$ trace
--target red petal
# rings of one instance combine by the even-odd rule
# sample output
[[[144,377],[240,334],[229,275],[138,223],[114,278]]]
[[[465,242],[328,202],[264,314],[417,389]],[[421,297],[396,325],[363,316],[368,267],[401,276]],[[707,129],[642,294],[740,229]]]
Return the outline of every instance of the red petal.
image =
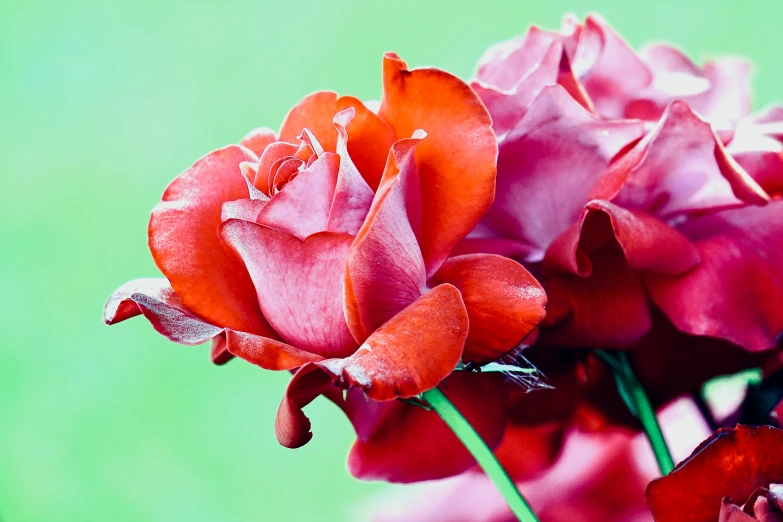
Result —
[[[291,109],[282,124],[280,131],[279,140],[284,142],[299,143],[299,136],[305,128],[312,132],[326,151],[334,152],[337,138],[332,122],[332,118],[336,112],[337,93],[330,91],[320,91],[309,95]]]
[[[361,342],[371,333],[418,298],[426,287],[425,265],[410,218],[408,208],[416,204],[418,182],[416,166],[413,160],[413,150],[420,140],[408,139],[395,144],[389,157],[389,165],[382,184],[364,224],[358,234],[350,252],[345,280],[345,314],[350,329],[355,338]]]
[[[244,146],[254,152],[257,156],[261,156],[267,146],[276,141],[275,133],[272,129],[266,128],[257,128],[250,132],[240,141],[240,145]]]
[[[783,201],[776,200],[764,207],[747,207],[724,211],[692,219],[681,228],[682,232],[694,242],[703,260],[695,269],[679,277],[647,276],[647,285],[652,299],[679,329],[694,335],[708,335],[730,341],[752,351],[765,350],[773,347],[783,328]]]
[[[238,219],[257,223],[259,214],[269,200],[247,199],[241,199],[239,200],[225,202],[221,207],[221,221],[226,221],[230,219]]]
[[[388,402],[368,401],[360,392],[349,392],[346,410],[357,432],[357,439],[348,458],[348,468],[352,475],[363,480],[382,480],[390,482],[405,483],[437,479],[460,473],[475,465],[475,461],[463,445],[435,412],[398,401]],[[491,448],[500,442],[504,424],[505,387],[498,375],[484,375],[457,372],[442,383],[441,389]]]
[[[280,142],[275,142],[266,147],[260,157],[255,178],[253,181],[253,185],[262,192],[267,195],[271,195],[270,179],[275,174],[272,171],[273,166],[277,164],[281,160],[288,157],[294,157],[300,147],[292,143]]]
[[[783,431],[769,426],[753,427],[739,425],[733,429],[721,429],[699,446],[690,457],[681,463],[668,476],[651,481],[647,489],[647,501],[657,522],[714,522],[718,519],[722,499],[726,497],[736,504],[742,505],[755,489],[783,481]]]
[[[167,278],[187,309],[212,324],[262,335],[274,336],[259,310],[253,285],[241,262],[226,253],[217,234],[223,203],[248,197],[247,184],[238,166],[242,162],[254,159],[246,149],[236,146],[230,146],[207,155],[178,177],[167,187],[159,204],[153,209],[149,225],[149,246],[156,264]]]
[[[298,172],[280,191],[273,195],[269,202],[260,210],[257,221],[262,224],[302,239],[316,233],[326,231],[340,167],[340,157],[333,153],[325,153],[308,167]]]
[[[505,137],[500,149],[496,200],[483,222],[507,237],[536,247],[529,259],[539,261],[552,241],[578,219],[583,207],[590,199],[589,192],[605,170],[610,159],[622,148],[642,135],[643,130],[641,122],[609,122],[596,118],[580,106],[559,85],[544,89],[520,123]]]
[[[601,199],[610,199],[624,207],[643,210],[664,217],[683,212],[734,205],[743,201],[756,204],[764,204],[769,198],[759,185],[728,154],[711,126],[694,113],[684,102],[676,101],[668,106],[656,128],[615,163],[606,174],[599,188],[593,191],[594,196]]]
[[[244,261],[258,293],[258,300],[265,315],[275,330],[285,342],[305,351],[328,357],[349,355],[357,348],[346,325],[342,308],[342,280],[349,247],[353,238],[344,234],[320,233],[309,236],[304,241],[280,231],[245,221],[231,220],[222,224],[220,231],[225,241]]]
[[[496,140],[491,128],[492,120],[480,100],[467,84],[447,73],[436,69],[421,69],[408,71],[404,62],[394,54],[389,53],[384,56],[384,90],[379,114],[391,127],[398,138],[408,138],[419,128],[427,132],[427,138],[417,147],[416,156],[421,184],[421,198],[423,213],[421,248],[428,274],[433,274],[455,245],[471,231],[490,206],[494,195],[497,149]]]
[[[468,318],[458,290],[452,286],[443,284],[421,297],[371,335],[357,352],[344,359],[331,359],[303,366],[292,380],[279,409],[276,430],[279,442],[288,447],[298,447],[311,440],[310,423],[302,411],[305,406],[335,383],[342,388],[359,388],[372,400],[384,401],[415,396],[434,387],[454,370],[461,356],[468,327]]]
[[[321,361],[322,357],[276,340],[242,332],[228,330],[224,333],[225,349],[231,354],[267,370],[291,370],[302,366],[309,362]]]
[[[546,296],[543,289],[531,274],[517,262],[500,256],[488,254],[474,254],[449,258],[431,280],[431,284],[451,283],[461,292],[469,317],[470,325],[463,361],[485,362],[497,359],[515,347],[543,320],[545,313]]]

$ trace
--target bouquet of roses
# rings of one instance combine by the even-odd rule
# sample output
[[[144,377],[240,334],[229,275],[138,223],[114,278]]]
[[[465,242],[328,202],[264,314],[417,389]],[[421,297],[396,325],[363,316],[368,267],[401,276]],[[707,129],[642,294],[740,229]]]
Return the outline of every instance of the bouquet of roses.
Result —
[[[355,477],[400,482],[453,478],[422,486],[426,501],[405,506],[380,503],[378,521],[626,521],[783,522],[783,148],[783,107],[751,114],[746,61],[722,58],[699,66],[675,48],[655,44],[635,53],[598,15],[582,21],[567,16],[559,33],[532,27],[524,36],[495,45],[485,53],[470,84],[436,68],[411,69],[394,53],[383,56],[381,102],[367,102],[325,91],[309,95],[290,111],[278,131],[259,127],[235,144],[210,152],[173,180],[150,215],[149,248],[164,278],[134,279],[116,290],[104,309],[109,325],[141,314],[164,336],[185,346],[211,342],[211,361],[221,365],[236,357],[267,370],[292,372],[274,423],[279,443],[295,449],[313,437],[304,408],[321,394],[342,408],[357,432],[347,465]],[[736,392],[736,410],[702,391],[707,380],[751,369],[760,380]]]

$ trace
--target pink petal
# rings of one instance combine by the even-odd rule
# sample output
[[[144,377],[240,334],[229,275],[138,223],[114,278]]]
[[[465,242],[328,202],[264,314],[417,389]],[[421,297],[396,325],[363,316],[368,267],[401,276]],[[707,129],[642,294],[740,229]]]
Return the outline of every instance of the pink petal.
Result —
[[[332,233],[317,233],[302,240],[283,232],[245,221],[229,220],[222,224],[220,232],[225,242],[243,259],[253,281],[261,308],[275,330],[285,342],[302,350],[326,357],[350,355],[357,348],[346,325],[342,308],[342,279],[349,247],[353,238],[347,235]]]
[[[708,335],[730,341],[750,351],[759,351],[772,348],[783,329],[783,227],[783,201],[775,200],[764,207],[747,206],[694,218],[679,229],[694,243],[703,261],[693,270],[679,277],[647,276],[647,283],[652,299],[680,330],[695,335]]]
[[[313,234],[327,230],[330,209],[338,177],[340,157],[333,153],[324,153],[321,157],[315,160],[312,165],[302,170],[266,203],[260,211],[257,221],[264,225],[290,234],[300,239],[304,239]]]
[[[545,88],[525,116],[504,140],[499,153],[497,188],[495,202],[483,222],[503,236],[535,247],[528,260],[540,260],[551,242],[578,219],[583,207],[590,200],[589,193],[606,168],[609,161],[620,149],[641,136],[643,131],[642,124],[637,122],[607,122],[593,116],[577,103],[559,86]]]

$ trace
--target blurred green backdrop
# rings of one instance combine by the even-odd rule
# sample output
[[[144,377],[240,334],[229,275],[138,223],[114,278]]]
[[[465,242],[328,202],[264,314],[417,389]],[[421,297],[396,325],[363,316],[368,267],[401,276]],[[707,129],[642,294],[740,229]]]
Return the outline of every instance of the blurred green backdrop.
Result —
[[[128,278],[158,275],[146,248],[146,217],[167,183],[203,153],[238,139],[252,127],[277,126],[288,109],[309,91],[326,88],[372,100],[379,96],[381,53],[396,50],[411,66],[436,65],[468,78],[478,57],[489,44],[524,31],[531,22],[555,28],[566,11],[602,13],[635,47],[654,38],[678,43],[699,61],[714,54],[733,53],[749,56],[756,64],[755,88],[757,107],[783,97],[781,63],[783,1],[734,2],[710,0],[661,0],[649,3],[604,0],[535,2],[490,0],[471,2],[404,0],[376,4],[360,0],[309,1],[129,2],[30,0],[0,4],[0,315],[4,332],[0,365],[0,518],[4,522],[65,521],[226,522],[367,520],[361,508],[370,495],[388,486],[357,482],[345,472],[344,459],[352,439],[350,423],[332,405],[321,399],[310,407],[316,438],[303,449],[293,451],[277,446],[271,426],[287,375],[265,373],[238,360],[221,369],[210,366],[206,347],[189,348],[167,343],[142,318],[108,329],[100,322],[102,304],[113,289]]]

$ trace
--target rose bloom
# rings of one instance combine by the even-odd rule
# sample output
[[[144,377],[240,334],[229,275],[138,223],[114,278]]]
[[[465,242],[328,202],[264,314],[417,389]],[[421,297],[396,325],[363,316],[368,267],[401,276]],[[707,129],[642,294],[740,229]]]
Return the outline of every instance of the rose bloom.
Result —
[[[647,489],[647,500],[656,522],[751,522],[755,520],[766,522],[783,522],[783,439],[783,430],[767,426],[754,427],[738,425],[732,429],[725,428],[718,431],[700,445],[689,458],[678,465],[668,476],[652,481]]]
[[[149,219],[149,247],[165,279],[134,280],[119,288],[106,305],[105,318],[109,325],[143,313],[156,330],[175,342],[192,346],[212,340],[212,359],[220,364],[235,356],[266,369],[295,371],[277,415],[276,433],[281,445],[298,448],[311,438],[310,423],[301,408],[323,393],[346,411],[359,436],[348,460],[355,476],[401,481],[420,480],[462,472],[474,461],[435,413],[393,399],[414,397],[446,380],[459,362],[482,363],[496,359],[518,345],[544,316],[545,295],[537,282],[519,263],[491,253],[452,255],[453,248],[475,227],[492,203],[495,187],[497,145],[487,110],[466,83],[438,69],[407,70],[404,62],[392,53],[383,59],[383,94],[376,113],[356,98],[321,91],[307,97],[290,111],[278,132],[258,128],[238,143],[209,153],[172,181]],[[461,372],[445,381],[443,389],[491,445],[498,443],[504,426],[505,392],[498,377]]]
[[[628,350],[632,365],[657,406],[680,394],[693,392],[707,379],[762,364],[783,328],[783,108],[773,108],[751,115],[746,63],[740,60],[717,60],[698,66],[673,47],[653,44],[636,54],[599,16],[589,16],[583,23],[569,16],[558,33],[533,27],[523,36],[491,47],[480,60],[472,85],[490,111],[499,143],[497,194],[489,213],[458,247],[460,252],[494,252],[516,259],[540,278],[550,301],[537,343],[525,355],[545,373],[556,389],[512,397],[510,416],[518,426],[559,426],[552,432],[560,438],[571,423],[602,428],[610,421],[634,422],[621,403],[607,368],[588,354],[595,348]]]
[[[634,434],[625,428],[600,432],[571,429],[566,435],[562,452],[552,467],[521,479],[506,460],[507,454],[500,456],[541,522],[651,522],[652,518],[645,502],[645,487],[658,472],[649,444],[642,434]],[[378,498],[367,509],[374,514],[373,522],[399,522],[413,520],[420,522],[512,522],[516,519],[491,481],[477,469],[458,476],[431,484],[413,486]],[[709,433],[708,428],[699,417],[697,409],[689,400],[679,400],[663,410],[660,417],[666,437],[670,441],[675,458],[685,458]],[[524,453],[530,449],[515,443],[518,452]]]

